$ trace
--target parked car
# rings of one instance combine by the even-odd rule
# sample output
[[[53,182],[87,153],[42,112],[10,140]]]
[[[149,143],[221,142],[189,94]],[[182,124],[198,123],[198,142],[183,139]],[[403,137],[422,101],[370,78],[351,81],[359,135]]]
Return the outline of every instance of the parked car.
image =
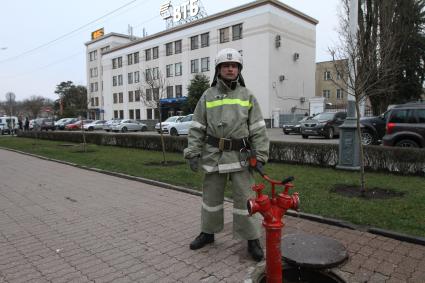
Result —
[[[111,126],[111,130],[115,132],[119,132],[136,131],[134,132],[141,131],[146,131],[147,129],[147,125],[130,119],[125,119],[118,123],[113,123]]]
[[[306,121],[309,119],[311,119],[311,116],[306,116],[304,117],[298,121],[294,121],[283,124],[283,133],[287,135],[288,135],[291,133],[297,134],[301,134],[301,123]]]
[[[91,123],[85,124],[83,125],[84,129],[84,130],[91,131],[98,130],[102,130],[106,121],[107,120],[96,120]]]
[[[3,116],[5,117],[0,117],[0,127],[1,133],[2,135],[6,134],[10,134],[17,131],[19,127],[18,122],[18,118],[15,116]]]
[[[301,132],[302,138],[306,139],[310,136],[322,136],[328,139],[331,139],[339,135],[340,130],[339,128],[343,123],[347,115],[347,112],[324,112],[317,115],[312,118],[301,123]]]
[[[386,133],[382,140],[385,146],[414,147],[425,148],[425,103],[421,103],[410,103],[399,105],[391,110],[388,116],[386,128]]]
[[[69,124],[68,123],[65,127],[66,130],[81,130],[81,126],[85,124],[88,124],[93,122],[93,120],[80,120],[73,123]]]
[[[185,116],[171,116],[161,123],[163,133],[168,133],[168,128],[167,126],[171,123],[172,123],[176,122],[184,117]],[[159,133],[160,133],[160,123],[157,123],[155,126],[155,130]]]
[[[103,127],[103,130],[107,131],[105,132],[110,132],[111,130],[112,125],[114,124],[118,124],[120,123],[122,119],[112,119],[107,121],[106,121]]]
[[[166,126],[167,127],[170,134],[170,135],[175,136],[183,135],[187,135],[189,131],[192,121],[193,114],[190,114],[186,116],[177,121]],[[164,130],[165,132],[165,128],[164,126]]]
[[[45,130],[46,131],[50,130],[54,131],[55,129],[55,123],[53,119],[49,118],[38,118],[33,121],[33,129],[39,130],[41,131]]]
[[[363,145],[380,144],[383,136],[385,135],[385,131],[386,123],[390,110],[388,110],[380,115],[371,117],[362,117],[360,120],[362,143]]]
[[[78,119],[76,118],[64,118],[59,120],[55,123],[55,125],[56,129],[63,130],[65,129],[66,125],[74,123],[78,121]]]

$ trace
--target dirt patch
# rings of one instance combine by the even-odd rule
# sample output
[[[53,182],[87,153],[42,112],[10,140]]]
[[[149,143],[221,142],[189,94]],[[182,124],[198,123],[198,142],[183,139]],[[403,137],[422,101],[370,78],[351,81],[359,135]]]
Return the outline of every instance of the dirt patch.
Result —
[[[149,162],[145,162],[144,165],[151,166],[175,166],[185,164],[185,162],[183,161],[168,161],[164,162],[162,161],[151,161]]]
[[[388,189],[376,187],[371,188],[367,188],[363,195],[361,193],[360,186],[341,184],[336,184],[330,191],[346,197],[356,197],[366,199],[387,199],[397,197],[402,197],[406,193],[398,192]]]

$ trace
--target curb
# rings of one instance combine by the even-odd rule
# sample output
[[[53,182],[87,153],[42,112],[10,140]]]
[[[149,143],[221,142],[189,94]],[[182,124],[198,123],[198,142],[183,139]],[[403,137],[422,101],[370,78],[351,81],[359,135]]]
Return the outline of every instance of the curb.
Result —
[[[364,227],[345,221],[332,218],[329,218],[317,215],[299,212],[292,210],[288,210],[286,214],[287,215],[317,222],[331,225],[352,230],[356,230],[395,239],[401,241],[425,246],[425,238],[421,237],[412,236],[392,231],[374,227]],[[67,165],[82,169],[104,174],[117,177],[140,182],[160,187],[167,189],[174,190],[198,196],[202,196],[202,192],[191,189],[162,182],[145,178],[133,176],[121,173],[114,172],[96,168],[89,167],[65,161],[50,158],[9,148],[0,147],[0,149],[6,150],[30,156],[49,161],[51,161]],[[225,198],[226,202],[234,203],[231,199]]]

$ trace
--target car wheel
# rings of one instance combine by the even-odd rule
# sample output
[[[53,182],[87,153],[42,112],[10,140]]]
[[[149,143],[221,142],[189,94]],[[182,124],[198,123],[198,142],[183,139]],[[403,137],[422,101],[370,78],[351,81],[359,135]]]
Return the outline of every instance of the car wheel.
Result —
[[[395,145],[395,146],[402,147],[409,147],[418,148],[419,146],[415,141],[407,139],[405,139],[398,141]]]
[[[308,135],[302,135],[303,140],[304,139],[308,139]]]
[[[284,134],[289,135],[289,132],[285,132],[284,130]]]
[[[179,135],[177,130],[174,128],[173,127],[170,131],[170,135],[173,136],[178,136]]]
[[[375,139],[373,134],[368,130],[362,130],[361,133],[361,140],[363,145],[370,145],[375,143]]]
[[[326,137],[328,139],[333,139],[334,137],[334,130],[333,128],[329,128],[327,132]]]
[[[124,133],[128,131],[127,127],[124,127],[120,130]]]
[[[95,129],[93,127],[89,127],[88,129],[89,131],[93,131]]]
[[[142,127],[141,130],[141,132],[143,132],[147,131],[147,127]]]

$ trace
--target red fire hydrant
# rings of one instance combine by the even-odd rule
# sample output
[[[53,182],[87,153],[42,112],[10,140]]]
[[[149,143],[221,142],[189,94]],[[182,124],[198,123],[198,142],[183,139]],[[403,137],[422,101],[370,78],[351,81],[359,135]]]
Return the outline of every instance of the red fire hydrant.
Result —
[[[282,218],[288,209],[292,209],[297,210],[299,206],[299,198],[296,192],[291,195],[288,194],[288,190],[294,186],[291,182],[295,179],[293,177],[289,177],[282,181],[273,180],[261,172],[264,179],[271,183],[272,187],[272,195],[271,200],[268,195],[263,195],[261,191],[265,188],[265,184],[255,184],[252,188],[257,194],[256,199],[252,198],[248,200],[247,205],[248,211],[250,216],[258,212],[262,214],[263,218],[263,225],[266,231],[266,283],[282,283],[282,269],[281,246],[280,247],[282,229],[284,225]],[[280,185],[285,187],[284,191],[276,195],[275,192],[275,185]]]

